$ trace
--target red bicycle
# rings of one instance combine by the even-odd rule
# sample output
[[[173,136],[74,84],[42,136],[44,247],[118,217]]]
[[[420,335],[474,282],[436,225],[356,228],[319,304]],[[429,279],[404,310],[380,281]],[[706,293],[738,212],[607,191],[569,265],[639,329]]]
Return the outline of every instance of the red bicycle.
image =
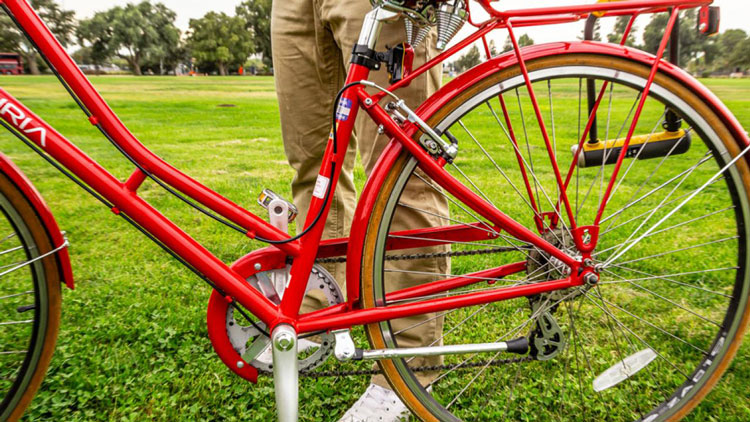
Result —
[[[723,104],[704,87],[663,56],[676,58],[679,11],[700,7],[699,31],[717,32],[718,13],[709,0],[629,0],[589,5],[498,11],[486,0],[477,2],[489,16],[483,23],[472,20],[468,1],[374,0],[354,52],[346,83],[335,100],[333,127],[306,220],[295,237],[286,233],[291,204],[268,191],[263,197],[271,215],[271,224],[202,185],[148,151],[119,120],[25,0],[0,0],[0,4],[29,38],[92,123],[134,165],[134,172],[121,182],[1,88],[0,123],[84,189],[155,242],[214,289],[208,305],[208,335],[218,355],[231,370],[253,383],[260,372],[273,372],[279,420],[297,419],[298,375],[312,372],[333,353],[338,360],[374,360],[415,416],[423,420],[677,420],[692,410],[717,382],[737,350],[748,323],[748,246],[750,175],[747,134]],[[66,240],[37,191],[9,159],[0,157],[1,244],[2,378],[1,420],[18,420],[40,384],[54,350],[60,313],[60,282],[74,288]],[[392,139],[364,187],[348,239],[320,240],[356,116],[361,108]],[[138,188],[148,178],[204,214],[250,238],[270,244],[229,265],[222,262],[138,195]],[[483,40],[489,58],[488,32],[506,29],[515,50],[493,57],[455,78],[419,107],[412,108],[398,97],[398,90],[475,41]],[[604,17],[631,16],[621,45],[592,42],[562,42],[519,48],[514,29]],[[656,56],[623,46],[638,15],[668,12],[664,35]],[[443,47],[467,20],[477,31],[421,67],[412,69],[413,46],[435,25]],[[404,17],[408,41],[381,53],[374,50],[383,23]],[[399,347],[398,343],[415,326],[440,320],[439,338],[424,347]],[[346,299],[321,263],[347,261]],[[327,299],[327,308],[300,314],[303,297],[314,290]],[[421,191],[442,200],[451,213],[437,214],[425,211]],[[372,69],[387,66],[393,85],[384,88],[367,80]],[[363,324],[371,349],[356,348],[348,329]],[[423,226],[400,227],[399,213],[422,215]],[[444,355],[444,363],[424,368],[415,357]],[[298,350],[298,339],[317,336],[313,349]],[[415,281],[410,288],[393,288],[404,279]],[[436,261],[432,271],[415,270]]]

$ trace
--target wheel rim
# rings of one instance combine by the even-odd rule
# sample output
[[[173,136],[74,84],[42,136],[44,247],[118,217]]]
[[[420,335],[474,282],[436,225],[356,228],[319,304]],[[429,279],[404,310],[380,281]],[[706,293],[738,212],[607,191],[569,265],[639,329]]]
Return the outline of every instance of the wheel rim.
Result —
[[[663,387],[657,392],[664,396],[663,400],[650,404],[637,403],[633,406],[634,410],[625,416],[621,414],[614,414],[605,409],[608,402],[604,399],[599,399],[598,407],[603,409],[588,409],[588,411],[600,416],[621,420],[645,419],[648,420],[662,420],[677,412],[684,403],[690,401],[694,394],[701,390],[702,385],[709,380],[711,373],[717,369],[717,365],[706,364],[707,361],[720,362],[730,346],[722,339],[733,339],[736,333],[741,321],[742,312],[735,312],[738,310],[744,310],[747,293],[747,276],[744,270],[747,264],[746,247],[746,236],[744,228],[747,227],[747,199],[745,194],[741,195],[736,195],[736,186],[742,187],[740,176],[735,166],[727,173],[727,177],[721,182],[725,195],[724,200],[727,200],[736,208],[724,209],[712,209],[708,212],[703,214],[694,215],[689,219],[683,219],[673,220],[675,224],[680,223],[686,224],[661,232],[663,235],[673,230],[685,231],[693,224],[697,223],[702,224],[713,222],[715,218],[723,222],[727,219],[726,215],[730,214],[730,221],[733,213],[736,219],[734,226],[735,235],[726,236],[732,239],[715,238],[710,241],[717,241],[701,247],[705,253],[705,248],[710,248],[711,251],[723,250],[718,245],[724,246],[731,243],[734,247],[733,249],[738,257],[735,261],[735,266],[740,268],[729,272],[734,273],[734,283],[729,275],[723,274],[723,287],[732,291],[732,298],[728,300],[728,304],[723,307],[726,312],[726,316],[723,320],[715,321],[700,314],[690,307],[685,306],[679,307],[680,303],[673,300],[673,307],[690,316],[703,322],[707,325],[715,325],[721,329],[714,330],[714,335],[703,335],[703,344],[699,347],[700,351],[694,350],[697,353],[706,357],[703,359],[698,359],[696,364],[691,367],[694,369],[686,370],[677,366],[670,355],[668,356],[664,353],[658,353],[656,364],[651,364],[652,367],[658,365],[660,371],[664,369],[660,366],[670,367],[677,372],[681,372],[680,376],[686,379],[683,383],[676,383],[674,387],[670,387],[669,394],[665,393]],[[679,273],[689,273],[688,269],[684,271],[661,272],[641,274],[640,277],[636,277],[637,271],[643,271],[642,267],[632,268],[624,266],[627,264],[634,266],[639,263],[647,262],[649,259],[641,259],[649,255],[632,256],[628,254],[622,256],[626,258],[630,256],[630,260],[626,259],[619,260],[621,267],[616,270],[611,266],[609,270],[611,274],[602,273],[602,279],[606,280],[609,276],[611,283],[607,284],[603,281],[595,290],[587,292],[587,294],[580,295],[581,299],[577,302],[567,300],[563,300],[556,304],[558,308],[563,308],[563,313],[571,312],[566,327],[568,331],[568,339],[572,341],[567,344],[576,344],[565,349],[570,354],[575,353],[575,359],[579,361],[577,364],[581,367],[588,366],[592,368],[589,378],[593,378],[591,375],[601,372],[605,365],[603,364],[596,365],[597,361],[592,364],[590,357],[584,355],[588,349],[579,344],[583,342],[578,336],[578,330],[574,328],[576,322],[575,314],[577,311],[573,308],[569,307],[568,304],[573,304],[580,305],[585,304],[601,314],[599,319],[609,320],[608,328],[602,330],[602,335],[609,331],[611,338],[616,340],[614,342],[616,345],[618,337],[621,344],[617,347],[622,350],[610,350],[611,353],[623,358],[637,352],[637,350],[628,351],[629,348],[637,349],[633,345],[627,343],[636,343],[639,341],[638,336],[642,342],[641,346],[648,345],[653,346],[653,341],[649,342],[650,337],[645,335],[635,331],[631,332],[627,332],[627,325],[621,321],[633,317],[627,316],[628,307],[611,308],[611,306],[618,306],[618,302],[615,297],[610,297],[610,292],[602,294],[600,290],[604,290],[605,286],[614,290],[616,285],[621,284],[628,284],[631,290],[637,289],[644,294],[655,293],[664,296],[663,292],[658,291],[645,285],[648,281],[657,278],[648,278],[651,276],[660,276],[659,280],[671,279],[678,278],[674,280],[684,284],[690,284],[685,282],[683,277],[690,277],[690,274],[685,274],[673,275]],[[521,76],[516,76],[505,81],[501,84],[495,85],[473,96],[471,100],[465,102],[463,106],[457,108],[451,112],[440,121],[437,126],[441,133],[446,129],[453,130],[453,134],[458,136],[457,132],[462,131],[464,145],[475,143],[477,150],[485,152],[489,149],[478,139],[482,133],[476,134],[472,133],[472,124],[476,126],[479,118],[475,118],[472,122],[472,112],[484,110],[484,118],[490,120],[496,120],[501,124],[503,117],[502,112],[498,110],[493,110],[491,106],[487,106],[485,101],[495,98],[501,92],[507,94],[512,92],[513,96],[505,99],[508,104],[511,97],[515,102],[515,88],[522,87],[523,81]],[[581,66],[563,66],[561,67],[533,70],[530,75],[535,84],[533,84],[542,103],[540,91],[543,86],[547,84],[548,79],[550,87],[559,84],[559,79],[569,77],[596,78],[600,81],[618,79],[617,87],[612,89],[610,98],[615,98],[614,92],[620,94],[620,90],[626,90],[632,87],[637,87],[641,86],[645,83],[645,79],[641,76],[612,69],[606,67],[596,68]],[[718,134],[711,126],[707,120],[702,117],[691,107],[683,100],[663,86],[659,85],[652,87],[652,95],[663,102],[682,111],[683,117],[690,121],[691,127],[698,135],[693,143],[703,146],[701,140],[705,140],[708,144],[703,149],[708,151],[715,150],[713,156],[719,157],[715,163],[714,160],[706,160],[697,167],[705,166],[707,162],[714,171],[720,168],[728,159],[722,157],[721,153],[725,153],[726,147],[722,144]],[[421,405],[427,407],[432,414],[444,420],[453,420],[453,416],[444,408],[448,407],[455,411],[455,403],[460,403],[461,397],[464,393],[458,394],[459,397],[442,397],[439,384],[446,382],[447,377],[440,378],[439,382],[433,386],[438,400],[433,400],[432,396],[419,386],[419,384],[409,369],[406,361],[402,360],[394,362],[395,367],[413,395],[419,401]],[[386,290],[384,286],[384,280],[390,277],[394,277],[394,273],[389,271],[387,264],[384,265],[381,258],[384,254],[384,240],[389,229],[390,218],[395,210],[404,208],[404,204],[397,205],[399,202],[398,195],[393,195],[386,207],[384,222],[380,227],[380,234],[376,243],[375,250],[376,261],[373,272],[374,283],[374,299],[375,303],[383,303],[377,301],[384,301]],[[532,171],[533,159],[537,159],[537,165],[539,165],[538,154],[534,154],[533,148],[539,145],[532,142],[531,145],[523,144],[524,133],[528,136],[530,129],[520,124],[514,125],[514,129],[523,134],[518,135],[519,142],[517,148],[507,148],[505,152],[509,155],[513,155],[514,150],[521,150],[521,146],[525,147],[528,146],[530,153],[523,151],[521,155],[524,156],[524,167],[531,173],[533,172],[539,180],[534,180],[534,176],[531,181],[540,183],[533,185],[534,189],[533,196],[535,196],[538,203],[544,203],[546,198],[555,198],[554,193],[554,185],[550,184],[548,180],[543,180],[544,176],[540,170]],[[619,215],[623,216],[629,213],[628,217],[618,222],[619,218],[615,215],[609,219],[604,221],[601,248],[596,249],[603,250],[612,246],[610,254],[614,254],[618,251],[616,243],[608,245],[604,242],[607,235],[612,236],[620,228],[624,229],[637,227],[639,225],[632,226],[632,222],[627,222],[630,218],[640,213],[632,213],[639,209],[644,210],[634,205],[628,208],[627,212],[622,211]],[[627,114],[627,107],[623,107],[615,100],[610,99],[609,101],[605,99],[602,103],[603,112],[601,108],[598,114],[600,119],[607,119],[607,132],[611,127],[609,123],[613,120],[612,117],[618,113],[612,113],[612,109],[617,110],[622,107],[626,116]],[[379,325],[378,330],[383,333],[383,340],[387,347],[394,347],[398,344],[391,334],[396,330],[392,330],[389,322],[384,322]],[[401,176],[397,182],[393,192],[400,192],[401,187],[405,186],[414,165],[413,159],[404,169]],[[509,187],[510,183],[506,183],[505,186],[509,192],[508,198],[513,198],[518,202],[522,202],[518,197],[524,193],[521,183],[518,184],[518,189]],[[492,197],[493,192],[485,189],[478,183],[473,183],[470,181],[468,183],[479,196]],[[473,310],[467,314],[462,314],[458,311],[454,312],[452,317],[458,326],[462,325],[466,326],[468,322],[462,321],[472,312],[477,310],[477,308],[468,308]],[[687,288],[713,295],[713,293],[709,293],[707,288],[702,285],[696,284],[689,286],[678,285],[682,288]],[[643,379],[638,379],[638,373],[634,377],[620,384],[614,388],[622,387],[630,385],[631,390],[637,379],[642,384]],[[477,415],[470,412],[465,412],[457,411],[457,416],[464,418],[471,419],[467,415],[481,419],[489,417],[486,415]],[[566,411],[561,411],[558,415],[562,415],[565,421],[565,414],[574,414],[581,415],[580,410],[573,406],[566,404],[570,409]],[[673,195],[668,196],[664,203],[668,204],[670,199],[678,198],[687,188],[690,184],[682,183],[683,190],[679,190]],[[667,336],[663,331],[668,331],[657,325],[650,326],[644,322],[639,322],[662,336]],[[506,162],[497,161],[491,164],[491,160],[488,160],[487,166],[491,171],[494,166],[496,171],[505,166]],[[461,170],[460,154],[452,173],[462,176],[467,172]],[[631,188],[628,183],[624,183],[619,188],[621,192],[630,191],[627,193],[632,193],[638,190],[637,188]],[[506,406],[502,413],[506,417],[510,419],[517,419],[519,415],[511,416],[507,416],[514,414],[507,408],[513,406]],[[662,189],[649,196],[660,199],[655,204],[659,204],[662,199],[657,194],[665,195],[667,192]],[[452,202],[452,213],[460,213],[463,211],[448,197],[448,202]],[[578,386],[572,386],[576,394],[579,392],[588,391],[592,389],[584,390],[580,381]],[[510,392],[504,396],[500,396],[499,400],[510,397],[507,403],[516,401]],[[688,348],[695,348],[694,345],[686,345],[677,338],[672,338],[673,342],[678,343]],[[699,170],[693,170],[689,176],[694,175],[706,175],[702,168]],[[528,112],[529,108],[522,104],[518,108],[517,113]],[[649,160],[632,160],[636,168]],[[555,137],[555,135],[561,135],[562,130],[558,127],[558,134],[555,133],[555,127],[553,126],[551,132],[551,137]],[[545,110],[549,114],[546,116],[552,116],[556,109],[552,106]],[[563,156],[568,160],[562,159],[560,163],[564,163],[563,168],[569,163],[570,155]],[[550,98],[550,104],[553,104],[553,95],[556,91],[550,88],[549,90]],[[522,90],[519,90],[518,102],[523,103],[524,99]],[[590,177],[585,181],[593,183],[596,182],[598,176]],[[496,341],[497,339],[486,338],[482,340],[472,340],[476,342],[483,341]],[[630,163],[626,161],[620,174],[627,169]],[[620,240],[625,240],[625,243],[637,238],[637,236],[630,239],[626,236]],[[502,177],[505,181],[514,180],[513,177],[506,177],[503,174]],[[610,214],[618,208],[613,206],[605,216]],[[450,218],[452,222],[456,222],[456,215],[452,214]],[[616,362],[623,359],[618,359],[610,358],[609,363]],[[528,198],[522,206],[529,208],[529,202]],[[582,195],[576,199],[576,204],[580,205]],[[715,270],[717,274],[719,269],[708,266],[708,270]],[[666,223],[662,228],[668,228],[674,224]],[[653,216],[660,217],[661,208]],[[671,248],[666,248],[657,252],[671,251]],[[460,249],[463,245],[454,245],[451,247]],[[580,326],[579,329],[585,328],[583,322],[579,322]],[[718,232],[725,232],[729,230],[724,227]],[[697,274],[708,274],[713,271],[705,271]],[[684,328],[686,324],[675,326],[680,329]],[[572,394],[569,390],[567,393],[568,398],[572,398]],[[545,369],[548,373],[550,363],[547,363]],[[464,181],[471,180],[471,175],[463,179]],[[530,221],[526,221],[527,227],[532,227]],[[466,405],[466,408],[471,409],[472,402]],[[503,131],[506,136],[508,133],[507,126]],[[596,372],[592,369],[595,365],[599,368]],[[580,85],[584,84],[585,79],[580,79]],[[494,245],[499,245],[502,241],[493,242]],[[462,272],[455,271],[451,274],[462,274]],[[421,183],[429,183],[429,181],[422,179]],[[674,255],[680,251],[661,256]],[[456,263],[454,258],[454,267],[463,263]],[[496,173],[497,179],[501,179],[501,175]],[[662,403],[666,403],[666,407],[659,407]],[[571,352],[573,348],[580,348],[577,351]],[[684,222],[697,218],[688,224]],[[538,362],[534,362],[532,365],[540,366]],[[694,158],[695,150],[692,155],[686,155]],[[505,142],[508,143],[508,139],[503,136]],[[568,356],[568,365],[572,360]],[[676,337],[683,337],[679,335],[672,333]],[[482,406],[474,404],[477,409]],[[676,159],[676,156],[671,156],[670,159]],[[514,214],[508,213],[512,217],[516,217]],[[618,336],[618,331],[622,331],[622,334]],[[546,380],[542,376],[539,381]],[[648,237],[655,238],[658,236],[654,235]],[[609,397],[617,398],[616,394]],[[563,237],[559,233],[556,237]],[[650,167],[656,164],[649,163]],[[643,203],[649,203],[645,200],[642,200]],[[524,365],[515,365],[520,368]],[[630,307],[632,302],[627,302]],[[657,330],[657,327],[662,329],[662,331]],[[631,341],[626,341],[629,336]],[[488,397],[489,402],[493,397]],[[588,415],[589,420],[593,415]],[[610,133],[609,138],[614,137]],[[587,414],[585,408],[583,414]],[[702,290],[696,289],[701,286]],[[662,302],[663,298],[657,299]],[[503,379],[499,377],[498,382]],[[462,391],[456,387],[458,392]],[[618,223],[621,226],[615,227]],[[621,263],[627,261],[625,265]],[[502,312],[497,312],[497,314],[502,314]],[[503,210],[502,205],[499,209]],[[591,380],[586,381],[590,384]],[[554,121],[552,117],[549,120]],[[532,123],[526,126],[536,124]],[[459,153],[463,154],[465,150]],[[502,239],[507,242],[508,239]],[[626,283],[624,280],[630,280]],[[708,309],[714,309],[709,306]],[[574,331],[576,335],[571,334]],[[579,367],[579,372],[587,372],[581,371]],[[461,141],[458,146],[462,145]],[[647,190],[640,195],[649,191]],[[608,222],[611,224],[607,227]],[[544,84],[540,84],[543,80]],[[645,226],[644,230],[649,226]],[[575,91],[574,94],[579,94]],[[569,146],[569,143],[564,146]],[[691,150],[696,149],[691,147]],[[559,157],[564,157],[560,154]],[[700,162],[701,157],[698,157]],[[597,172],[595,167],[594,172]],[[586,199],[581,202],[586,202]],[[651,259],[656,259],[656,256]],[[619,275],[620,279],[616,278]],[[565,228],[563,226],[563,233]],[[490,307],[496,305],[489,305]],[[496,106],[497,109],[501,108]],[[632,252],[638,252],[637,250]],[[613,282],[620,281],[617,283]],[[641,289],[646,288],[647,290]],[[593,349],[593,347],[588,348]]]
[[[40,255],[28,227],[18,212],[4,195],[0,193],[0,214],[6,219],[0,219],[0,227],[3,231],[0,240],[0,274],[6,272],[0,278],[3,284],[0,288],[0,313],[3,322],[20,322],[0,326],[3,349],[0,354],[2,373],[0,381],[0,393],[4,396],[0,406],[0,420],[5,420],[17,406],[32,379],[36,367],[40,359],[48,312],[44,267],[40,261],[24,265]],[[34,305],[33,309],[19,312],[19,307]]]

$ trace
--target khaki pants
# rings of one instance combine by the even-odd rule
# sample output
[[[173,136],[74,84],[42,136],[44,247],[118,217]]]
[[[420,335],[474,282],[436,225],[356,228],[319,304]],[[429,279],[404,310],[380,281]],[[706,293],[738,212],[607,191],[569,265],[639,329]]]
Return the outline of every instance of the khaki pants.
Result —
[[[284,0],[273,2],[271,26],[274,70],[285,150],[289,163],[297,173],[292,183],[293,199],[300,212],[298,221],[304,221],[330,130],[334,96],[344,83],[353,47],[358,38],[364,15],[372,9],[368,0]],[[353,179],[355,152],[359,150],[366,174],[370,174],[389,139],[377,134],[375,125],[363,111],[359,113],[355,130],[335,193],[324,233],[325,238],[347,237],[356,203],[356,192]],[[397,213],[391,230],[403,230],[445,224],[431,214],[448,215],[448,207],[444,198],[422,182],[415,179],[408,187],[404,200],[428,212],[421,212],[401,207]],[[416,326],[401,333],[397,338],[400,347],[412,347],[439,344],[443,321],[432,314],[392,322],[393,330]],[[414,109],[439,87],[441,72],[439,66],[412,82],[410,86],[396,92]],[[404,270],[446,274],[449,264],[446,258],[415,261],[398,261],[388,267]],[[441,278],[405,273],[387,273],[387,287],[389,291]],[[405,33],[402,21],[385,25],[378,46],[379,51],[404,41]],[[433,32],[416,50],[414,68],[435,55]],[[337,265],[329,268],[341,287],[345,288],[345,265]],[[383,86],[388,86],[385,69],[372,73],[369,79]],[[434,365],[442,362],[438,356],[425,359],[414,359],[412,365]],[[307,297],[303,306],[303,313],[320,307],[317,300]],[[387,387],[383,377],[377,377],[372,381]]]

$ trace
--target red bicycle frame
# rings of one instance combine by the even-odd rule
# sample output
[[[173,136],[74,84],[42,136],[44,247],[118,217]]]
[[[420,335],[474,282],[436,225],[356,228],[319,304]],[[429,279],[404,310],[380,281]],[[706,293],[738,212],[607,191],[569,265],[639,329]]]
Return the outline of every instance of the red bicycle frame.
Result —
[[[368,182],[356,213],[351,238],[321,241],[323,224],[313,224],[317,215],[325,222],[330,204],[322,197],[313,196],[304,226],[306,234],[298,239],[293,239],[252,213],[206,187],[168,164],[140,143],[113,112],[25,0],[0,0],[0,4],[30,38],[94,125],[133,162],[135,169],[126,181],[120,181],[4,90],[0,89],[0,123],[50,156],[106,200],[114,213],[125,216],[204,277],[229,301],[236,301],[271,328],[281,323],[292,324],[299,333],[341,328],[531,295],[582,285],[585,276],[594,270],[583,263],[596,244],[596,235],[589,244],[582,240],[583,229],[595,230],[607,201],[603,201],[597,219],[592,226],[579,226],[575,220],[566,191],[574,163],[563,177],[554,155],[526,67],[526,60],[551,54],[564,54],[575,50],[613,52],[612,47],[584,43],[543,46],[521,51],[514,35],[514,28],[580,21],[596,11],[615,16],[671,11],[669,25],[655,58],[633,51],[627,54],[653,66],[643,97],[645,99],[657,71],[680,72],[661,60],[674,22],[680,9],[709,5],[711,0],[627,0],[613,3],[503,11],[493,9],[488,0],[478,2],[491,15],[487,21],[475,24],[477,31],[388,88],[391,92],[407,85],[425,72],[458,52],[496,29],[507,29],[516,51],[470,71],[462,80],[477,79],[500,66],[515,64],[520,66],[544,138],[560,193],[558,209],[564,207],[583,259],[574,259],[498,210],[444,170],[446,160],[431,155],[411,137],[418,131],[412,123],[397,124],[379,104],[385,93],[369,94],[362,85],[354,85],[341,96],[352,104],[348,118],[338,120],[336,152],[329,141],[319,174],[335,190],[344,159],[358,110],[362,109],[393,139],[378,164],[390,164],[404,149],[415,157],[420,168],[440,186],[485,219],[495,231],[503,231],[554,256],[571,269],[571,275],[564,279],[508,287],[373,309],[358,309],[361,246],[373,199],[372,191],[382,183],[386,172],[376,170]],[[258,238],[271,242],[271,246],[254,252],[229,266],[217,258],[138,195],[138,188],[150,176],[209,209],[253,239]],[[298,315],[309,274],[316,258],[347,255],[347,303],[302,315]],[[389,251],[487,238],[487,232],[463,225],[405,231],[386,246]],[[386,298],[395,300],[414,299],[524,271],[526,262],[518,262],[460,277],[454,277],[391,293]],[[292,260],[290,284],[280,304],[276,306],[244,280],[255,271],[282,267],[287,260]],[[456,93],[451,89],[461,85],[457,82],[445,87],[439,95],[425,103],[417,112],[421,115],[429,115]],[[349,70],[346,84],[367,80],[370,69],[353,63]],[[607,190],[609,195],[637,121],[636,114]],[[702,88],[696,87],[702,94],[711,97]],[[644,107],[641,100],[637,113]]]

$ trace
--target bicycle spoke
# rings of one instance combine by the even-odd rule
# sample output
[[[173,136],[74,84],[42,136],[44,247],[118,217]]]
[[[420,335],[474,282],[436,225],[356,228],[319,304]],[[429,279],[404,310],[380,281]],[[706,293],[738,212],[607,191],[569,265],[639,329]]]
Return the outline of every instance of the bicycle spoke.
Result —
[[[733,165],[750,150],[750,146],[747,147],[731,161],[699,188],[694,191],[689,197],[684,200],[676,207],[640,236],[636,241],[629,244],[622,249],[616,254],[605,262],[605,266],[621,256],[629,250],[636,244],[661,225],[665,221],[669,218],[713,182],[717,178],[729,168]]]
[[[731,271],[735,271],[740,267],[735,267],[719,268],[685,272],[662,275],[657,275],[631,268],[618,264],[613,264],[610,268],[615,267],[627,271],[636,272],[645,275],[645,277],[637,278],[623,279],[619,281],[599,282],[598,285],[617,284],[621,284],[630,281],[664,280],[674,284],[682,286],[707,292],[718,296],[722,296],[731,299],[733,296],[698,286],[685,283],[674,280],[669,277],[674,277],[688,275],[702,274],[712,272]]]
[[[10,239],[16,237],[17,234],[14,232],[5,236],[1,239],[0,240],[0,244],[1,244]]]
[[[657,298],[674,306],[686,312],[695,316],[700,319],[710,323],[718,327],[722,327],[719,323],[701,315],[700,314],[661,295],[637,283],[628,280],[624,280],[626,283],[646,292]],[[606,269],[602,269],[609,274],[616,275],[611,271]]]
[[[602,298],[601,300],[610,306],[615,308],[635,319],[642,322],[650,327],[655,329],[661,333],[669,337],[679,341],[684,344],[704,354],[704,355],[708,355],[708,351],[696,346],[689,342],[652,323],[644,318],[638,316],[614,303]]]
[[[601,179],[599,197],[600,195],[599,203],[601,203],[601,193],[605,171],[605,164],[613,150],[607,151],[607,142],[609,138],[607,137],[604,144],[605,148],[603,152],[602,164],[597,173],[592,180],[581,203],[580,207],[582,208],[585,204],[595,184],[597,179]],[[615,139],[619,139],[626,128],[634,112],[640,98],[639,94],[634,101],[628,114],[622,124]],[[661,123],[661,117],[655,125],[644,144],[633,159],[623,176],[624,178],[645,147]],[[615,192],[614,189],[610,197],[614,197]],[[607,134],[609,130],[609,124],[608,122]]]
[[[686,173],[691,172],[701,165],[707,162],[711,159],[712,155],[709,150],[699,161],[699,162],[671,178],[637,199],[626,203],[626,205],[622,208],[609,216],[602,219],[600,223],[604,223],[644,200],[672,183],[685,175]]]
[[[24,248],[24,246],[22,245],[20,246],[19,246],[2,251],[0,251],[0,255],[3,255],[14,252],[14,251],[23,250]]]
[[[720,213],[729,210],[735,209],[735,206],[730,206],[689,220],[652,233],[648,236],[651,236],[683,226],[706,218]],[[636,216],[629,220],[600,233],[600,237],[602,237],[608,233],[615,230],[620,227],[624,226],[631,222],[639,219],[653,210],[650,209]],[[687,193],[673,199],[659,207],[660,209],[679,200],[690,194]],[[595,254],[599,254],[607,250],[598,250]]]
[[[610,259],[613,260],[619,257],[637,243],[641,241],[649,233],[645,233],[644,236],[639,237],[636,242],[629,243],[633,237],[637,235],[641,228],[645,226],[648,222],[656,213],[660,206],[667,202],[674,193],[693,173],[698,167],[696,164],[688,173],[687,171],[682,178],[662,200],[657,207],[653,209],[651,213],[644,219],[641,222],[638,226],[627,238],[622,244],[622,245]],[[608,260],[605,264],[612,261]],[[691,199],[693,197],[689,197],[687,200]],[[663,218],[661,222],[665,221]]]
[[[511,186],[518,195],[524,202],[532,211],[536,216],[540,216],[534,208],[530,202],[526,199],[517,187],[510,179],[505,172],[501,169],[497,163],[489,154],[485,148],[469,130],[461,120],[457,121],[467,134],[480,149],[484,155],[493,165],[503,177]],[[490,109],[492,109],[491,105],[487,101],[486,103]]]
[[[739,237],[737,236],[728,237],[707,242],[678,249],[651,255],[626,261],[619,262],[620,265],[623,265],[641,261],[651,259],[684,251],[689,250],[700,248],[710,245],[721,243],[736,239]]]
[[[558,218],[559,222],[568,233],[571,236],[570,230],[567,226],[563,217],[547,193],[537,176],[531,164],[525,160],[517,146],[512,140],[506,130],[505,135],[511,140],[511,144],[523,165],[530,173],[535,183],[535,188],[537,191],[537,197],[540,190],[547,201],[551,208]],[[490,107],[491,112],[494,118],[501,127],[505,129],[494,110]],[[540,199],[537,198],[537,203],[540,203]]]
[[[691,378],[683,371],[672,362],[664,357],[659,351],[655,349],[647,342],[629,328],[620,322],[615,316],[610,313],[610,315],[614,321],[642,343],[648,348],[652,350],[665,362],[672,367],[683,376],[687,381]],[[608,312],[592,299],[588,292],[584,292],[584,297],[596,306],[606,313]]]
[[[15,297],[31,294],[32,294],[35,292],[32,290],[28,291],[12,294],[0,297],[0,300],[2,300]]]
[[[20,320],[18,321],[10,321],[0,322],[0,326],[18,325],[21,324],[29,324],[34,322],[34,320]]]
[[[447,195],[440,189],[429,182],[420,175],[415,173],[415,176],[422,181],[428,186],[438,193],[469,216],[475,220],[475,222],[479,223],[483,225],[494,232],[494,229],[486,222],[481,219],[461,204],[451,197]]]
[[[518,89],[515,89],[515,95],[517,100],[519,112],[527,148],[529,165],[530,165],[530,171],[535,174],[533,159],[528,135],[525,121],[525,117]],[[536,193],[537,203],[540,203],[538,183],[536,177],[534,177],[535,182],[534,186]]]
[[[613,97],[614,83],[609,83],[609,94],[607,116],[607,121],[604,141],[604,150],[602,156],[602,161],[599,173],[601,174],[600,180],[599,193],[599,202],[601,202],[602,193],[604,181],[604,172],[606,160],[608,159],[609,154],[607,153],[610,127],[612,114],[612,107]],[[624,120],[627,122],[630,116]],[[619,138],[619,135],[615,138]]]
[[[496,235],[500,234],[496,231],[491,229],[489,230],[466,223],[449,217],[413,206],[400,202],[399,201],[398,206],[409,209],[417,211],[424,214],[433,216],[446,221],[453,222],[461,226],[467,227],[478,230],[483,231],[492,235]]]

